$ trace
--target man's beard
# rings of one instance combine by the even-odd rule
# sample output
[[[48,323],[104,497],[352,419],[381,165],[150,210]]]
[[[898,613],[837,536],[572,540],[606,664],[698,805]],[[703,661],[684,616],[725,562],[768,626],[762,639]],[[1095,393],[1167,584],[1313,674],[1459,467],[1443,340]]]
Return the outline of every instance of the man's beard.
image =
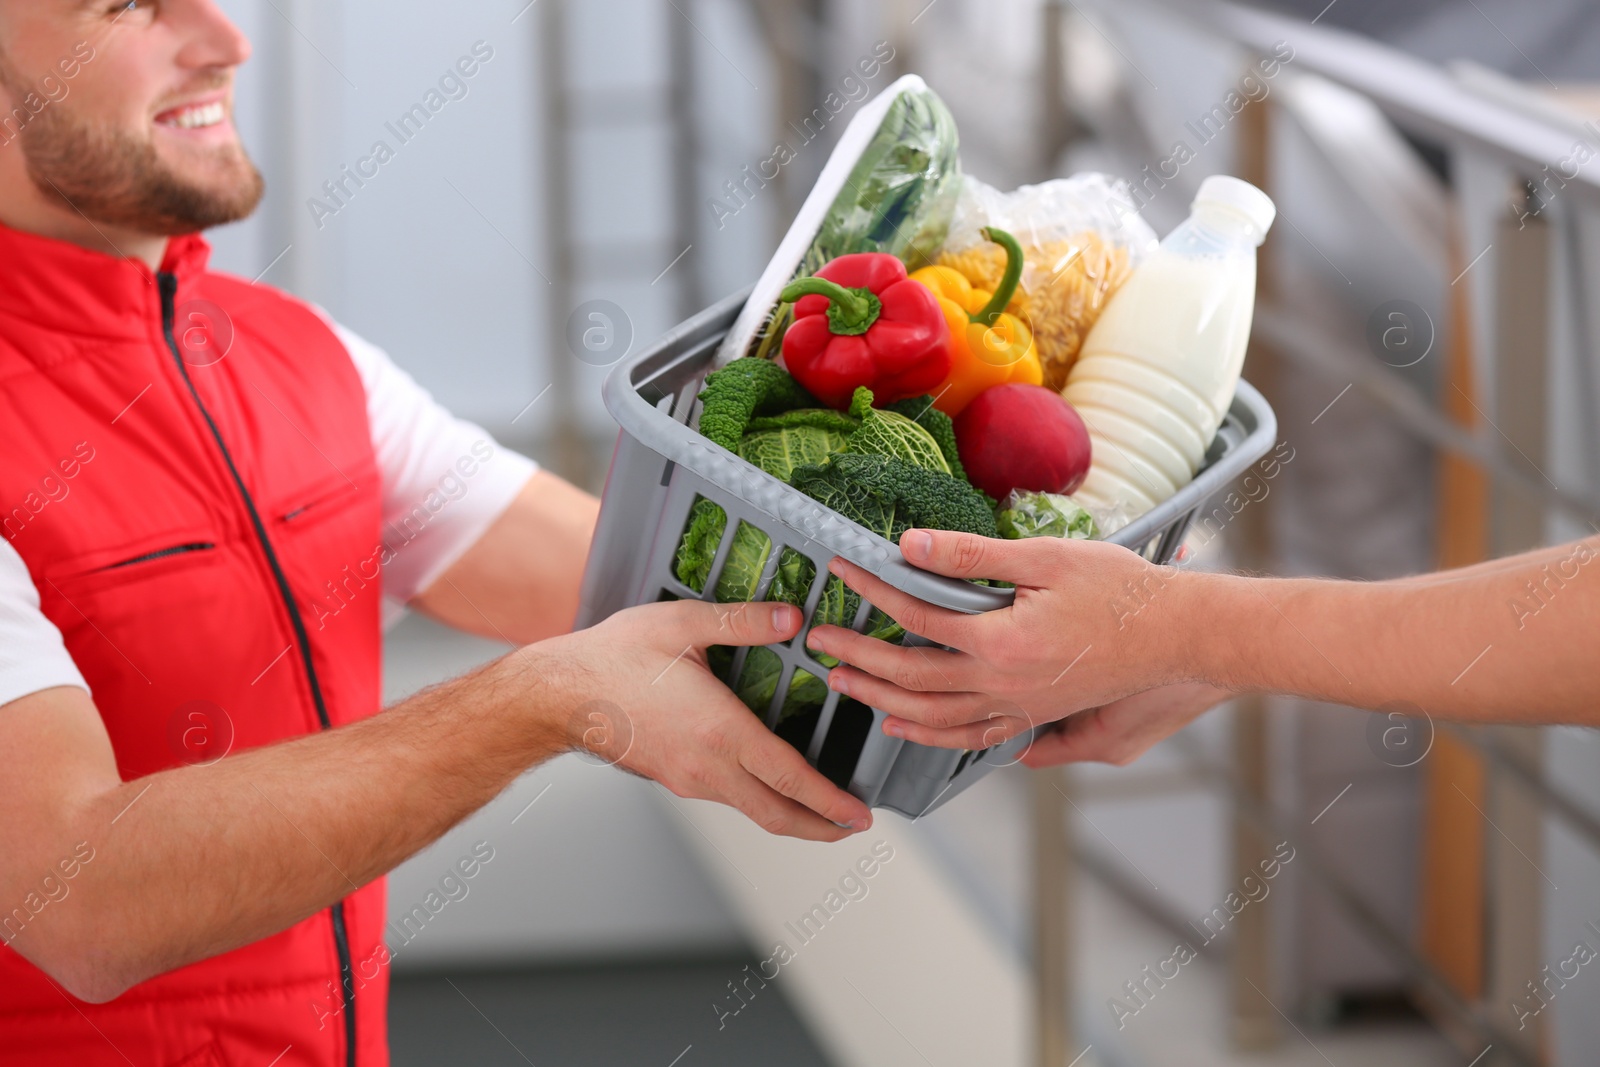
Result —
[[[264,179],[238,143],[215,148],[212,161],[225,163],[212,187],[186,180],[160,159],[154,145],[121,132],[85,124],[59,105],[48,105],[29,121],[20,142],[30,178],[46,196],[62,201],[91,220],[144,233],[168,236],[191,233],[245,218],[254,211],[264,193]]]

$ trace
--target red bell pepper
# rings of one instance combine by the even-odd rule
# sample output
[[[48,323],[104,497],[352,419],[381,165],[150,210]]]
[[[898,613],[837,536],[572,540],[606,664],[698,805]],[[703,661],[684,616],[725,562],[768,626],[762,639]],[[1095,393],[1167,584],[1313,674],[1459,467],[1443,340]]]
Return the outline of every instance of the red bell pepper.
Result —
[[[783,290],[779,300],[794,303],[794,318],[783,339],[783,359],[790,374],[811,393],[834,409],[847,410],[857,387],[871,388],[879,406],[930,392],[948,377],[952,361],[945,318],[936,297],[923,284],[909,280],[903,262],[893,254],[859,253],[841,256],[824,265],[814,276],[795,281]]]

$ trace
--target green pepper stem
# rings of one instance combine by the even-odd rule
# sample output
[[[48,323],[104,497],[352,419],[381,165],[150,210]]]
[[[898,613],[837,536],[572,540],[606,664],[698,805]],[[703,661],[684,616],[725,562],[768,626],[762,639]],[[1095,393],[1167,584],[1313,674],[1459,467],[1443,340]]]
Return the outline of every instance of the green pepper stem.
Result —
[[[970,316],[971,322],[993,328],[1011,301],[1019,285],[1024,265],[1024,255],[1019,243],[1013,235],[995,227],[986,227],[981,231],[984,237],[1005,249],[1007,256],[1006,267],[989,303],[978,312]]]
[[[865,333],[876,321],[881,312],[881,301],[867,288],[847,288],[825,278],[812,276],[791,282],[779,295],[780,302],[792,303],[807,295],[819,295],[831,301],[828,316],[831,333],[843,335],[857,335]]]

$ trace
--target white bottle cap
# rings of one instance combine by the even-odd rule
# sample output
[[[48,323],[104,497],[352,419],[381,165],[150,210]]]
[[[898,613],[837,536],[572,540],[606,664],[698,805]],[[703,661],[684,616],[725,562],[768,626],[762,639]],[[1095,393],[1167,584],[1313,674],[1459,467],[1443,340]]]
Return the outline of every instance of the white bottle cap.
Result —
[[[1196,206],[1203,202],[1230,208],[1245,217],[1255,229],[1257,244],[1261,242],[1274,221],[1277,213],[1273,201],[1261,190],[1242,179],[1223,175],[1213,175],[1203,180],[1194,202]]]

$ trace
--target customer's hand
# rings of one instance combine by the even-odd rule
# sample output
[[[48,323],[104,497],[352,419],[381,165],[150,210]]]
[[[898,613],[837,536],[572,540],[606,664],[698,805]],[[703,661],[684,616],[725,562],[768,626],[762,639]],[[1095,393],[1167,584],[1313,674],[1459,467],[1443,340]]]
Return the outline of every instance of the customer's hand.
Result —
[[[1080,762],[1100,762],[1122,766],[1132,762],[1160,741],[1173,734],[1233,694],[1203,683],[1181,683],[1151,690],[1070,715],[1039,734],[1020,760],[1029,767],[1042,768]]]
[[[1017,586],[1015,602],[1007,608],[971,616],[935,607],[899,591],[860,568],[836,559],[830,569],[909,631],[954,650],[894,646],[839,627],[818,627],[807,637],[811,647],[844,661],[829,677],[830,687],[890,714],[884,731],[911,741],[948,748],[981,749],[1011,738],[1024,730],[1159,687],[1196,679],[1187,648],[1189,576],[1175,568],[1154,566],[1128,550],[1107,543],[1045,538],[1011,541],[948,532],[914,530],[901,537],[902,554],[914,565],[948,577],[1001,579]]]
[[[771,833],[822,841],[836,841],[871,826],[871,811],[858,799],[836,787],[809,765],[798,751],[770,731],[707,667],[706,649],[712,645],[753,646],[789,640],[798,632],[803,618],[796,608],[779,604],[715,604],[681,601],[646,605],[619,612],[593,628],[531,646],[567,717],[565,727],[572,747],[656,781],[680,797],[713,800],[735,807]]]

